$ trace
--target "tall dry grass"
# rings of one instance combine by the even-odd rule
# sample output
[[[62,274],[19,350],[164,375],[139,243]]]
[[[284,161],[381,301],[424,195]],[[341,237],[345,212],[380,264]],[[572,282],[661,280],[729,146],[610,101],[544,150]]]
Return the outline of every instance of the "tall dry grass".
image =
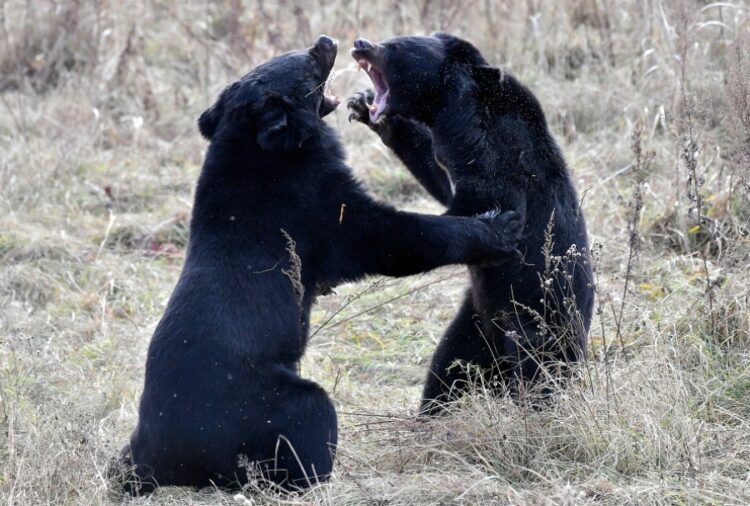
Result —
[[[445,418],[426,424],[413,419],[429,355],[456,309],[467,279],[459,266],[404,280],[377,279],[341,288],[320,300],[313,317],[314,338],[301,370],[330,390],[340,416],[341,442],[333,481],[299,496],[249,489],[238,499],[217,491],[164,490],[136,504],[739,504],[750,503],[750,316],[748,309],[750,254],[750,4],[738,1],[712,3],[674,0],[470,1],[207,1],[0,0],[0,496],[5,504],[98,504],[121,500],[108,494],[104,472],[108,459],[122,446],[135,423],[147,342],[180,270],[193,189],[205,148],[194,122],[223,86],[274,53],[308,44],[320,32],[340,38],[343,47],[330,88],[343,97],[368,84],[345,54],[356,35],[377,39],[396,34],[446,30],[471,38],[491,61],[509,67],[538,94],[576,180],[590,227],[598,297],[587,362],[578,380],[546,410],[490,396],[481,383]],[[375,194],[404,208],[441,211],[365,129],[347,124],[343,110],[329,120],[341,133],[354,168]]]

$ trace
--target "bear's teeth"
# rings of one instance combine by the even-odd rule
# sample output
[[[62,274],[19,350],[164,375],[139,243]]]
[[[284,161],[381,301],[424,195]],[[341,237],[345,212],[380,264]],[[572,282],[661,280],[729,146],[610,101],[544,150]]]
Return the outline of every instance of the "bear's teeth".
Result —
[[[367,62],[367,67],[366,67],[368,72],[370,72],[372,69],[372,64],[369,62]]]

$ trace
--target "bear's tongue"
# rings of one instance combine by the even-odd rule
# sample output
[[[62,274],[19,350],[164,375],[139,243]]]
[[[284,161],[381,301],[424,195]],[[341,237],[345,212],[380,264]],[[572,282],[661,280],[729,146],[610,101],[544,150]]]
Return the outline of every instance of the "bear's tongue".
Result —
[[[370,107],[369,114],[371,122],[375,123],[383,113],[387,106],[387,101],[389,93],[389,89],[382,75],[377,69],[373,67],[371,63],[364,59],[358,61],[360,67],[367,73],[373,83],[375,90],[375,94],[373,103]]]
[[[387,101],[389,93],[389,90],[386,88],[384,92],[380,90],[379,91],[376,86],[376,91],[372,106],[370,107],[369,114],[371,122],[376,123],[379,118],[384,111],[387,105]]]

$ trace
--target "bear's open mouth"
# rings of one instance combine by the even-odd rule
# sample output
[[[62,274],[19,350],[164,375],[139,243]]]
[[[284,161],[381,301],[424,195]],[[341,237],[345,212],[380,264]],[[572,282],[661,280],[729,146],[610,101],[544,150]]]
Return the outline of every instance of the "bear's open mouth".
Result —
[[[334,94],[332,92],[330,88],[330,84],[333,80],[330,75],[330,71],[329,71],[322,83],[311,92],[322,92],[322,98],[318,113],[321,119],[336,109],[340,104],[340,99]]]
[[[338,45],[338,41],[326,35],[320,35],[315,43],[309,50],[310,55],[316,60],[321,72],[322,82],[307,95],[322,92],[322,98],[319,108],[318,113],[321,118],[325,116],[337,108],[340,103],[340,99],[331,93],[329,88],[332,69],[336,60]]]
[[[356,60],[358,64],[368,75],[374,86],[375,93],[372,105],[370,105],[369,114],[371,122],[375,123],[385,111],[388,104],[389,88],[385,79],[381,71],[369,61],[363,57]]]
[[[324,91],[323,98],[319,111],[319,115],[321,118],[325,116],[336,109],[340,103],[340,99],[336,96]]]

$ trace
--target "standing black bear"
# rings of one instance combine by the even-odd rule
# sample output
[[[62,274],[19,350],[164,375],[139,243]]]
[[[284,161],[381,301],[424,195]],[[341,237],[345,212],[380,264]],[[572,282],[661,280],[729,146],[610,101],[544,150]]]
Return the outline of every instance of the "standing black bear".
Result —
[[[338,105],[322,91],[336,57],[337,43],[322,35],[311,49],[291,52],[266,62],[223,91],[216,103],[199,118],[199,128],[210,144],[197,187],[185,266],[149,347],[138,425],[121,459],[135,470],[134,482],[125,486],[132,493],[149,491],[158,485],[219,486],[232,488],[247,481],[248,463],[265,479],[290,487],[303,487],[326,478],[331,473],[337,436],[336,412],[327,394],[316,384],[298,376],[298,365],[307,341],[309,312],[317,291],[373,273],[402,277],[446,264],[487,261],[513,250],[521,229],[517,213],[490,213],[480,218],[444,217],[400,212],[372,200],[351,175],[336,135],[321,119]]]
[[[372,79],[375,90],[355,95],[349,102],[352,117],[374,129],[432,195],[448,207],[449,215],[472,215],[496,207],[518,211],[524,223],[523,259],[509,259],[500,265],[470,268],[472,285],[459,312],[445,334],[433,358],[424,390],[421,412],[428,415],[441,412],[443,403],[455,397],[467,383],[467,368],[454,366],[457,359],[478,366],[517,394],[522,387],[548,384],[550,365],[559,366],[583,358],[593,305],[592,272],[587,257],[587,232],[575,190],[562,155],[547,126],[541,106],[530,90],[509,74],[490,66],[472,44],[444,33],[428,37],[396,37],[376,45],[364,39],[356,40],[351,54]]]

